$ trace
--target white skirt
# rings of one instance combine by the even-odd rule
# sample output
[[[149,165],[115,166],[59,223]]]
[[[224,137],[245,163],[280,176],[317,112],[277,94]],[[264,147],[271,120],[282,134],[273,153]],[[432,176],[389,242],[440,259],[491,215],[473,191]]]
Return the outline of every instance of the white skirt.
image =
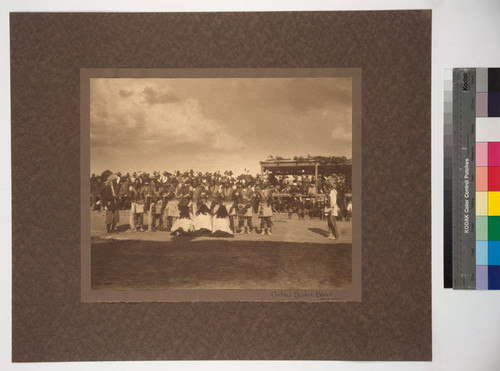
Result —
[[[206,215],[200,214],[195,217],[193,222],[193,226],[195,230],[206,229],[210,231],[212,230],[212,217],[208,214]]]
[[[171,230],[173,232],[180,231],[187,232],[191,231],[193,223],[190,219],[184,218],[178,218],[174,223]]]
[[[220,231],[228,233],[232,235],[233,233],[230,228],[229,222],[227,218],[219,218],[213,217],[213,222],[212,233],[215,233],[216,231]]]

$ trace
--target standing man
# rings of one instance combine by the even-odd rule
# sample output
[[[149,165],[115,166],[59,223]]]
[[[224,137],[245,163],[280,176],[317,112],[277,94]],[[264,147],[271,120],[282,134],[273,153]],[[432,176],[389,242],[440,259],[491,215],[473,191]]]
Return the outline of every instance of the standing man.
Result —
[[[329,237],[327,238],[334,240],[340,237],[336,222],[336,217],[337,219],[339,209],[337,203],[337,193],[335,183],[333,180],[329,186],[329,192],[327,198],[327,204],[325,210],[325,217],[326,215],[329,231]]]
[[[119,177],[115,174],[111,174],[108,178],[107,183],[103,190],[102,195],[103,206],[106,211],[106,216],[105,221],[107,233],[111,233],[115,231],[115,227],[119,221],[119,210],[118,196],[115,190],[117,186]]]

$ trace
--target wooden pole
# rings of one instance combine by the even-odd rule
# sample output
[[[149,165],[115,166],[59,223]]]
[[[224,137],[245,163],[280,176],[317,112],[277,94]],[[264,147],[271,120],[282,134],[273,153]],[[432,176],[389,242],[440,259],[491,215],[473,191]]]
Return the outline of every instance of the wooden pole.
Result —
[[[318,164],[316,161],[315,166],[315,193],[318,194]]]

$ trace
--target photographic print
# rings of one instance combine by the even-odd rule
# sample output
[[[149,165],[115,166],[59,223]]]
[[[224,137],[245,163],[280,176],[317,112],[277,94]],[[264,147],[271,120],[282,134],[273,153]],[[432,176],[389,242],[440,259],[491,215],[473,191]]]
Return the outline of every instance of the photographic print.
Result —
[[[89,112],[89,184],[85,201],[89,217],[90,249],[90,291],[102,298],[108,293],[115,299],[122,294],[129,299],[137,294],[144,299],[179,300],[359,300],[359,282],[352,282],[356,271],[352,264],[359,264],[359,247],[353,247],[353,222],[357,216],[352,205],[360,195],[353,190],[353,103],[353,83],[359,83],[355,71],[310,70],[240,71],[236,70],[198,71],[194,76],[166,74],[160,77],[147,76],[139,77],[130,70],[101,71],[93,70],[82,82],[88,89],[88,104],[81,108]]]

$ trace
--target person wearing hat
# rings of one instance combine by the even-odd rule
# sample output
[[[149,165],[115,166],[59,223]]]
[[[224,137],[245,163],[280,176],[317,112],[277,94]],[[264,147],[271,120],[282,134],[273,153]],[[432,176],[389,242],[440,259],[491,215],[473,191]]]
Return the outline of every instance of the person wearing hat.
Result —
[[[328,184],[328,193],[326,205],[325,210],[325,214],[327,221],[329,231],[329,235],[328,239],[336,240],[340,237],[336,222],[336,219],[338,215],[339,209],[337,203],[337,192],[335,186],[335,180]]]
[[[102,193],[102,202],[103,206],[106,211],[105,223],[106,225],[107,233],[115,232],[115,228],[119,220],[119,205],[117,191],[115,190],[117,187],[119,177],[112,173],[108,178],[105,186]]]
[[[161,176],[160,178],[159,176],[159,180],[161,184],[166,184],[169,180],[169,173],[165,171],[164,171]]]

